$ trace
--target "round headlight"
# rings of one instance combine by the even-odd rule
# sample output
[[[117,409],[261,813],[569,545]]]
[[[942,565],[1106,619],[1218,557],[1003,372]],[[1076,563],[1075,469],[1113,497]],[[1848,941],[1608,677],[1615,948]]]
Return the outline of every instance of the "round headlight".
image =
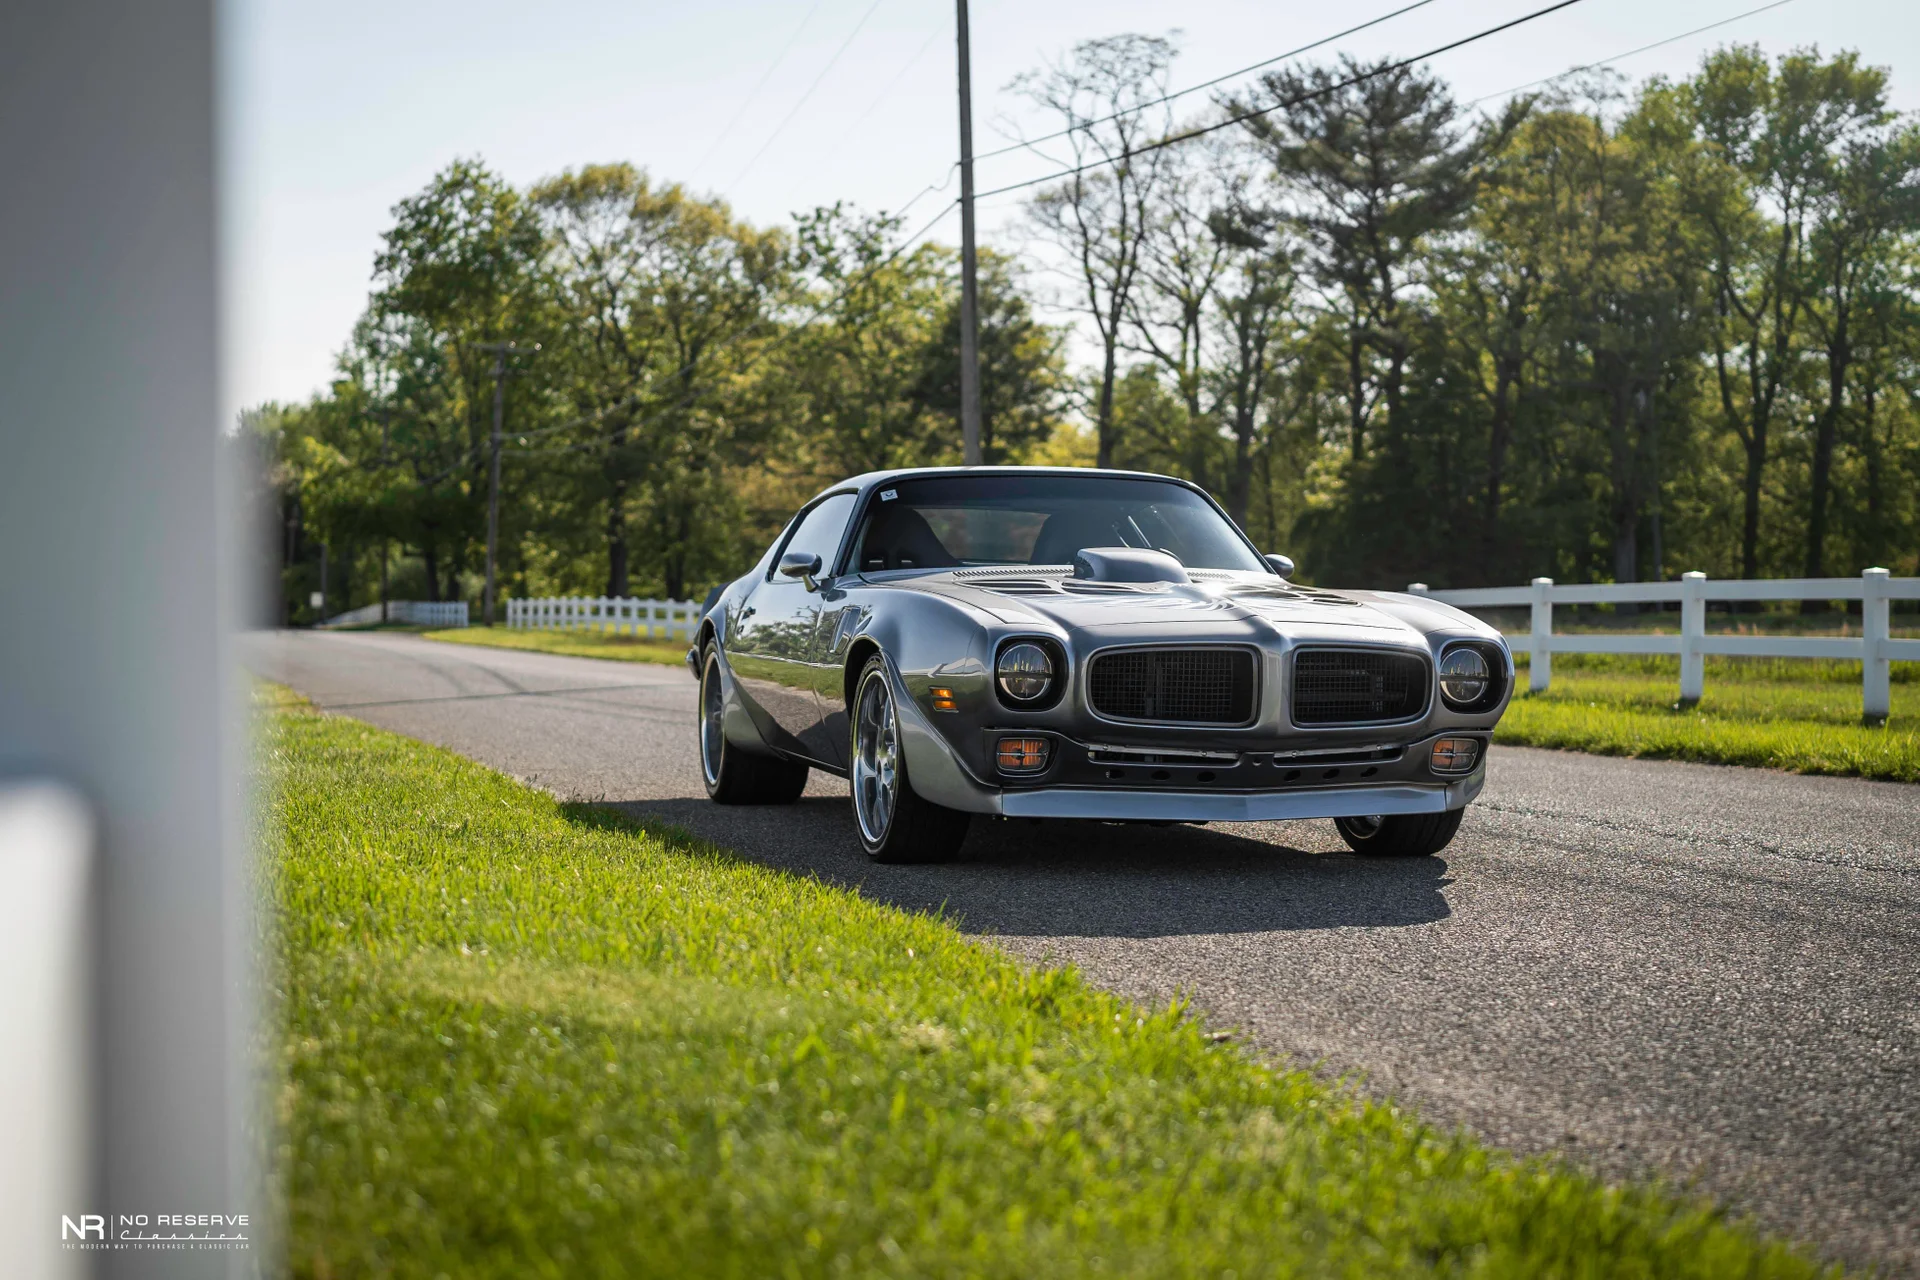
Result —
[[[1440,664],[1439,679],[1441,691],[1447,702],[1460,706],[1473,705],[1484,696],[1489,686],[1489,669],[1486,659],[1477,649],[1463,646],[1448,652]]]
[[[1000,689],[1014,702],[1026,703],[1035,701],[1047,695],[1053,680],[1052,660],[1041,646],[1027,641],[1006,646],[999,655],[996,673]]]

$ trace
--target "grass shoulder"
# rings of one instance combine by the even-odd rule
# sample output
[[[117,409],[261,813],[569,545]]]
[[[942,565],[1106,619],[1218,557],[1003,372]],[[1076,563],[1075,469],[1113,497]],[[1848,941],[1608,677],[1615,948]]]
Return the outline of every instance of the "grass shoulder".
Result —
[[[499,627],[476,626],[423,632],[426,639],[455,643],[550,653],[569,656],[676,665],[684,665],[688,645],[684,642],[609,634],[602,631],[510,629]]]
[[[1920,783],[1920,684],[1913,664],[1894,664],[1893,714],[1885,726],[1870,727],[1860,724],[1860,663],[1709,658],[1703,699],[1692,707],[1679,706],[1677,658],[1616,655],[1555,655],[1552,686],[1543,694],[1525,693],[1526,654],[1518,654],[1522,693],[1514,699],[1496,731],[1495,741],[1602,754],[1685,760]]]
[[[276,691],[262,711],[275,810],[266,865],[280,1025],[279,1159],[291,1269],[296,1275],[968,1275],[1577,1274],[1803,1276],[1820,1273],[1806,1257],[1693,1201],[1644,1186],[1610,1187],[1561,1166],[1514,1159],[1208,1037],[1179,1005],[1146,1008],[1092,988],[1069,970],[1027,968],[940,919],[875,904],[854,893],[745,862],[679,833],[559,801],[443,751],[302,707]]]

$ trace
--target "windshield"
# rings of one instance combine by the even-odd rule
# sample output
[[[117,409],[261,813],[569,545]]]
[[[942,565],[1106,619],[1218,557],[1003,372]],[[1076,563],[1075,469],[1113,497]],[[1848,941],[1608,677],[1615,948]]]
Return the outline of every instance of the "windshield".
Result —
[[[1125,547],[1166,551],[1187,567],[1263,572],[1268,570],[1222,514],[1197,492],[1166,481],[1086,475],[951,475],[902,480],[879,491],[870,503],[857,541],[853,568],[863,572],[989,565],[1068,565],[1082,548]]]

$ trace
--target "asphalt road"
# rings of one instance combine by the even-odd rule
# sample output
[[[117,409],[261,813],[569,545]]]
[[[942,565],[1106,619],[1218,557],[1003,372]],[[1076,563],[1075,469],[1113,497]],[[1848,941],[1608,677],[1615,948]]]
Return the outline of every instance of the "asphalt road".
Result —
[[[704,800],[693,743],[695,684],[685,670],[434,643],[406,635],[290,633],[248,637],[247,664],[333,710],[445,746],[557,793],[660,815],[768,865],[824,877],[909,909],[943,908],[964,926],[1033,961],[1071,961],[1108,988],[1149,1000],[1189,992],[1214,1023],[1239,1028],[1257,1045],[1343,1073],[1509,1149],[1560,1152],[1609,1176],[1654,1173],[1700,1188],[1836,1257],[1920,1276],[1920,787],[1506,748],[1492,754],[1489,787],[1441,858],[1382,862],[1348,855],[1329,822],[1159,828],[976,821],[958,863],[934,867],[875,867],[859,852],[843,782],[816,773],[797,809],[722,808]]]

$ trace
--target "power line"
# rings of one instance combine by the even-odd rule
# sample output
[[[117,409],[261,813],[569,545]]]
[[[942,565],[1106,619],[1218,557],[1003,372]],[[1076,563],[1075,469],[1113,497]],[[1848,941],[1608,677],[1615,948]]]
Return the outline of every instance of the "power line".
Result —
[[[739,108],[710,146],[686,181],[689,186],[713,158],[741,120],[774,73],[784,62],[825,0],[816,0],[788,41],[751,90],[742,100]]]
[[[869,7],[834,54],[776,128],[728,185],[735,187],[798,114],[864,27],[883,0],[873,0],[873,4]]]
[[[1474,99],[1463,105],[1472,107],[1496,98],[1500,98],[1619,61],[1789,4],[1794,0],[1774,0],[1772,2],[1706,25],[1587,64],[1573,67],[1559,73]]]
[[[1415,0],[1410,4],[1310,43],[1201,83],[1172,92],[1127,111],[1119,112],[1035,138],[1022,140],[997,149],[975,154],[975,160],[983,160],[1022,150],[1118,119],[1124,116],[1172,101],[1301,55],[1430,4],[1434,0]]]
[[[1109,157],[980,193],[977,198],[983,199],[1026,189],[1112,165],[1122,164],[1136,157],[1179,144],[1290,107],[1302,104],[1388,73],[1407,68],[1432,58],[1535,20],[1576,4],[1582,0],[1559,0],[1516,18],[1444,44],[1409,58],[1403,59],[1255,110],[1230,115],[1215,123],[1196,127]]]
[[[861,114],[852,123],[856,126],[864,122],[892,93],[906,76],[944,32],[936,28],[927,38],[912,57],[902,64],[894,76]]]

